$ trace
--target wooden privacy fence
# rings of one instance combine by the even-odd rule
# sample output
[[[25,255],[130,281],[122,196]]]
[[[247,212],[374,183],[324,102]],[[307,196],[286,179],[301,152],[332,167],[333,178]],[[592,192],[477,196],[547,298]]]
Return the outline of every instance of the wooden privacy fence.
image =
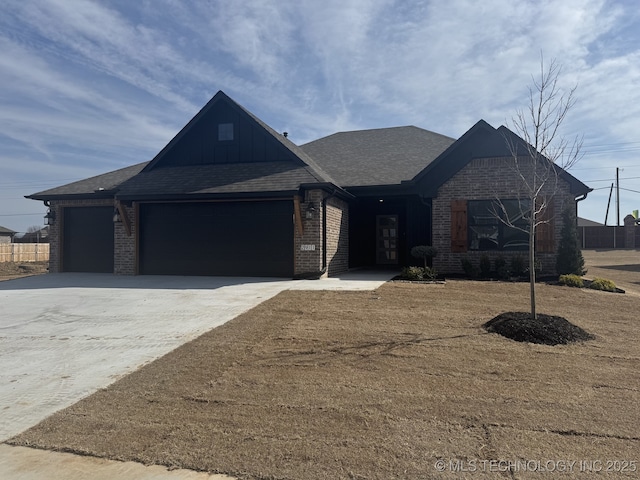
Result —
[[[631,222],[625,222],[629,224],[622,226],[594,226],[578,227],[578,233],[583,249],[626,249],[640,248],[640,227]]]
[[[28,262],[49,261],[49,243],[31,244],[24,244],[12,243],[10,244],[0,244],[0,262]]]
[[[602,248],[606,249],[625,248],[625,227],[607,226],[590,226],[588,227],[579,227],[579,235],[581,239],[583,249],[593,249]]]

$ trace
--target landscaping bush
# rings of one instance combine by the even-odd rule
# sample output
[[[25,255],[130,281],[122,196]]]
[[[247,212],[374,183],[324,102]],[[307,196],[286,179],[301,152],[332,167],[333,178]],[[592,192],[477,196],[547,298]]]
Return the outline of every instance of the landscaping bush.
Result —
[[[559,280],[559,284],[571,287],[584,288],[584,283],[583,279],[579,276],[574,274],[563,274],[565,275],[560,275]]]
[[[402,269],[401,274],[401,278],[408,280],[416,281],[427,280],[433,280],[437,278],[437,273],[435,269],[430,267],[420,267],[410,266]]]
[[[567,208],[563,213],[563,224],[561,232],[561,237],[557,253],[556,264],[556,269],[559,274],[575,274],[580,276],[585,275],[587,271],[584,267],[584,259],[580,247],[575,214],[572,208]]]
[[[486,255],[482,255],[480,258],[480,262],[479,266],[480,270],[480,274],[482,278],[489,278],[491,275],[491,262],[490,258]]]
[[[614,282],[610,280],[601,278],[594,278],[590,284],[589,283],[589,288],[599,290],[612,292],[616,292],[616,286]]]
[[[423,268],[421,267],[409,266],[411,267],[404,267],[401,272],[401,278],[409,280],[423,280]]]
[[[511,257],[510,266],[510,270],[512,275],[517,276],[523,276],[526,271],[526,265],[525,258],[519,255]]]
[[[494,260],[494,269],[496,274],[498,278],[503,279],[508,279],[510,275],[509,269],[507,267],[507,262],[503,256],[497,256]]]
[[[435,280],[437,277],[437,272],[435,268],[429,267],[424,267],[423,270],[423,278],[427,280]]]
[[[473,278],[477,277],[479,273],[477,267],[476,268],[468,257],[463,257],[461,260],[462,268],[465,274],[469,277]]]

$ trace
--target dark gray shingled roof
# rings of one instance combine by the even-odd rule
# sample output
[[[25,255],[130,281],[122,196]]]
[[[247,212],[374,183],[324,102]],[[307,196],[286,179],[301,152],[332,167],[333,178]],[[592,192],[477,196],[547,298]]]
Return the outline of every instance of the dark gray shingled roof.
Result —
[[[453,143],[455,139],[413,126],[398,127],[345,132],[340,132],[311,142],[299,147],[314,159],[317,164],[343,187],[386,185],[398,184],[405,180],[410,180],[414,177]]]
[[[79,195],[85,196],[89,194],[101,195],[106,194],[113,197],[113,192],[119,185],[128,180],[140,172],[149,162],[145,162],[75,182],[27,196],[27,198],[39,200],[49,200],[53,199]]]
[[[310,167],[298,165],[288,161],[283,162],[265,162],[217,164],[166,167],[142,172],[121,184],[116,195],[119,199],[131,199],[149,197],[167,197],[185,195],[193,196],[219,194],[274,192],[293,192],[298,190],[301,184],[324,182]]]
[[[220,90],[181,131],[151,161],[34,194],[26,197],[39,200],[53,200],[80,196],[84,198],[88,196],[95,198],[115,197],[120,199],[183,197],[193,198],[199,195],[226,194],[256,194],[262,192],[268,195],[279,192],[293,192],[308,184],[325,185],[341,192],[339,185],[325,172],[298,146],[277,132],[227,96]],[[189,131],[219,103],[224,102],[248,117],[284,147],[284,158],[268,162],[245,162],[175,165],[163,165],[162,160]]]
[[[7,234],[12,235],[17,233],[17,232],[2,226],[0,226],[0,234],[4,234],[5,235]]]

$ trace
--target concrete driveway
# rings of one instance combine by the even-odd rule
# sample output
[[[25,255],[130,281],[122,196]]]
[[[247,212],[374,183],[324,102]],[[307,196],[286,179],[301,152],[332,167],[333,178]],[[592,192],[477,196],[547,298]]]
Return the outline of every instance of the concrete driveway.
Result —
[[[70,273],[42,275],[0,282],[0,443],[39,422],[48,416],[88,395],[209,330],[222,324],[286,289],[334,289],[365,290],[374,289],[393,276],[394,272],[378,272],[356,271],[334,278],[312,281],[294,281],[283,279],[224,277],[128,276]]]
[[[128,373],[207,331],[226,322],[263,301],[292,286],[292,282],[280,279],[209,277],[156,277],[152,276],[124,277],[96,274],[52,274],[0,282],[0,425],[0,442],[32,426],[51,414],[106,386]]]
[[[55,412],[70,405],[205,332],[222,324],[284,290],[373,290],[393,276],[394,272],[355,271],[333,278],[314,281],[298,281],[258,278],[143,276],[127,277],[104,274],[51,274],[0,282],[0,443],[34,425]],[[0,479],[31,480],[43,478],[73,480],[86,478],[120,480],[133,478],[179,480],[224,480],[232,477],[185,470],[168,471],[165,467],[140,465],[132,462],[121,462],[0,444]]]

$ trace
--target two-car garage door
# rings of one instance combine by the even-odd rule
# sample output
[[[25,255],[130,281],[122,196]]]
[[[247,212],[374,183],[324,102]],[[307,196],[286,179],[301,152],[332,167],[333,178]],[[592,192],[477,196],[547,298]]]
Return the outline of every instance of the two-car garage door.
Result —
[[[140,205],[139,269],[141,274],[180,275],[214,275],[291,277],[293,273],[293,206],[291,201],[277,201],[255,202],[245,202],[177,203],[152,203]]]
[[[248,201],[243,202],[175,203],[155,203],[141,204],[139,209],[138,268],[140,274],[171,275],[215,275],[293,277],[293,201]],[[113,207],[74,207],[64,209],[63,270],[78,272],[114,272],[114,242]]]

